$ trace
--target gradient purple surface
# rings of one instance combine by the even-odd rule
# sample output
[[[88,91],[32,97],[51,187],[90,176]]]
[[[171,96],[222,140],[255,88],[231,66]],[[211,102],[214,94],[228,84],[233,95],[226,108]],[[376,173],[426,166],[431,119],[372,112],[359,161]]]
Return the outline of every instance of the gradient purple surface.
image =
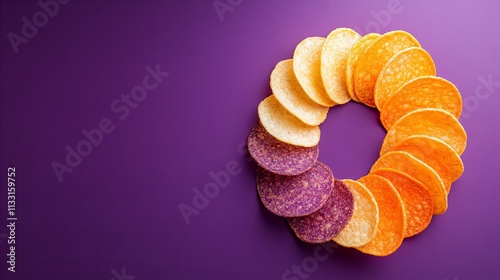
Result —
[[[336,27],[351,27],[362,33],[378,26],[380,32],[401,29],[411,32],[434,58],[438,75],[456,83],[466,103],[461,121],[468,133],[468,146],[463,156],[466,173],[452,186],[447,213],[434,217],[427,231],[405,241],[397,252],[386,258],[371,257],[351,249],[337,248],[307,274],[287,275],[290,279],[500,279],[500,175],[500,86],[481,87],[479,100],[474,96],[482,78],[500,82],[500,1],[399,1],[398,11],[380,25],[374,15],[395,1],[242,1],[220,19],[211,1],[74,1],[61,6],[59,12],[15,53],[7,37],[8,32],[20,34],[23,16],[30,17],[41,8],[34,1],[3,1],[1,5],[1,185],[0,234],[6,234],[6,177],[8,166],[16,166],[16,273],[7,272],[7,241],[0,237],[0,279],[119,279],[117,273],[141,279],[281,279],[293,266],[310,265],[317,247],[298,241],[282,219],[265,210],[258,199],[255,187],[255,165],[238,151],[257,119],[257,104],[270,93],[269,76],[276,62],[292,57],[294,46],[307,36],[325,36]],[[375,110],[351,102],[331,109],[327,121],[321,126],[320,159],[331,167],[336,177],[357,179],[365,174],[376,159],[384,133]],[[102,118],[109,118],[116,127],[88,156],[59,182],[51,166],[52,161],[64,162],[66,145],[75,147],[84,137],[81,131],[97,128]],[[235,161],[242,169],[197,215],[192,215],[188,226],[177,208],[182,203],[192,206],[193,189],[202,190],[212,179],[209,173],[225,170],[227,164]],[[109,108],[113,101],[142,82],[149,64],[171,74],[122,120]]]

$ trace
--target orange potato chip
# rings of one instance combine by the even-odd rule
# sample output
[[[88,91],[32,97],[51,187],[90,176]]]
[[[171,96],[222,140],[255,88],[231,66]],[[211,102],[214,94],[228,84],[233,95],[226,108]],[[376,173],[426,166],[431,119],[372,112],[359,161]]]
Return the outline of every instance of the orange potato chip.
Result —
[[[345,104],[351,99],[346,87],[346,69],[347,57],[353,44],[358,41],[361,37],[358,33],[351,29],[347,28],[337,28],[328,35],[323,45],[321,53],[321,75],[324,87],[330,99],[334,101],[337,104]]]
[[[395,169],[412,177],[425,186],[429,191],[433,199],[434,208],[433,209],[434,214],[441,214],[445,212],[448,206],[447,197],[447,192],[441,179],[435,170],[417,158],[406,152],[400,151],[395,151],[393,152],[389,152],[380,157],[373,165],[370,172],[374,172],[379,169],[384,168],[388,168]]]
[[[318,126],[310,126],[305,124],[296,117],[294,116],[281,105],[277,100],[273,94],[260,102],[258,109],[258,113],[261,124],[265,128],[267,132],[280,141],[293,145],[307,147],[312,147],[318,144],[320,139],[320,130]]]
[[[374,238],[364,245],[355,248],[359,251],[376,256],[386,256],[396,251],[402,243],[406,231],[405,212],[402,199],[397,191],[391,183],[386,179],[377,175],[367,175],[357,180],[361,183],[364,184],[373,195],[378,205],[379,211],[379,221]]]
[[[290,59],[279,62],[275,67],[271,74],[270,80],[270,84],[273,94],[283,107],[306,124],[313,126],[318,125],[326,119],[328,111],[328,107],[322,106],[312,101],[305,93],[295,77],[293,70],[293,61]]]
[[[423,76],[413,79],[405,84],[390,98],[389,98],[380,112],[380,119],[384,127],[389,130],[395,122],[408,113],[418,109],[429,108],[442,109],[452,114],[458,119],[462,110],[462,98],[457,88],[450,82],[442,78],[430,76]]]
[[[436,138],[423,135],[416,135],[407,138],[391,150],[396,151],[402,151],[407,152],[428,165],[438,173],[448,193],[450,192],[451,183],[457,180],[462,175],[464,168],[462,160],[455,150],[443,141]]]
[[[371,107],[375,107],[374,92],[375,84],[382,69],[389,60],[398,52],[411,47],[420,47],[419,42],[410,34],[404,31],[399,30],[386,33],[381,36],[372,43],[363,53],[359,58],[358,63],[354,72],[354,91],[359,100],[366,105]]]
[[[387,168],[376,169],[372,174],[379,175],[389,180],[393,185],[400,195],[404,205],[406,220],[406,228],[405,237],[411,237],[423,231],[430,224],[433,213],[433,200],[428,189],[421,183],[406,174],[394,169]]]
[[[397,92],[397,90],[407,82],[417,77],[424,76],[436,76],[436,70],[433,59],[428,52],[419,47],[412,47],[401,51],[394,55],[385,65],[382,69],[376,81],[374,91],[374,95],[376,107],[380,110],[384,107],[386,102]]]
[[[342,180],[352,193],[354,198],[354,209],[351,218],[345,228],[335,237],[332,240],[345,247],[358,247],[364,245],[374,238],[379,221],[379,211],[377,203],[371,192],[362,184],[353,180],[346,179]]]
[[[373,42],[382,35],[375,33],[369,33],[364,36],[355,43],[351,48],[348,55],[346,65],[346,84],[348,93],[354,101],[360,102],[355,93],[354,88],[354,72],[360,56]]]
[[[325,39],[322,37],[308,37],[299,43],[296,47],[293,56],[293,69],[296,77],[299,83],[307,95],[315,102],[320,105],[330,107],[336,105],[329,97],[325,90],[321,76],[321,52]]]
[[[400,118],[391,128],[384,139],[380,153],[382,155],[407,138],[413,135],[425,135],[437,138],[442,140],[448,144],[460,155],[464,152],[466,146],[467,138],[465,130],[456,118],[448,112],[441,109],[426,108],[413,111]]]

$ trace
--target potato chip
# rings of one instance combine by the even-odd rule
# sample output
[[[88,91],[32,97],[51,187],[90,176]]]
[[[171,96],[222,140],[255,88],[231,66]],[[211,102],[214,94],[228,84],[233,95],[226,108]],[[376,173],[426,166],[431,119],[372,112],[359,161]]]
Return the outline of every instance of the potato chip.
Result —
[[[357,180],[361,183],[364,184],[373,195],[378,205],[379,211],[379,221],[374,238],[366,244],[362,246],[356,247],[359,251],[376,256],[386,256],[396,251],[402,243],[406,230],[405,213],[403,203],[399,194],[392,184],[386,179],[377,175],[367,175]]]
[[[352,215],[354,204],[354,199],[352,194],[346,185],[341,180],[335,180],[333,188],[329,198],[323,206],[317,211],[307,216],[291,218],[287,219],[290,226],[298,238],[306,242],[313,243],[322,243],[330,240],[337,235],[347,224]]]
[[[325,91],[321,76],[320,66],[321,62],[321,52],[325,39],[322,37],[309,37],[300,42],[296,47],[293,56],[293,69],[296,77],[299,83],[307,95],[316,103],[323,106],[334,106],[335,104],[328,96],[327,92]]]
[[[397,91],[397,90],[407,82],[417,77],[424,76],[436,76],[436,70],[433,59],[428,52],[419,47],[412,47],[403,50],[394,55],[385,65],[382,69],[376,81],[374,91],[374,95],[376,107],[380,110],[382,110],[386,103]]]
[[[323,45],[321,53],[321,75],[324,87],[330,99],[334,101],[337,104],[345,104],[351,99],[346,87],[346,69],[347,57],[353,44],[358,41],[361,37],[358,33],[351,29],[347,28],[337,28],[328,35]]]
[[[310,126],[305,124],[296,117],[294,116],[281,105],[277,100],[273,94],[261,102],[258,107],[258,113],[261,124],[265,128],[267,132],[280,141],[293,145],[307,147],[312,147],[318,145],[320,138],[320,130],[318,126]]]
[[[462,110],[462,98],[457,88],[450,82],[442,78],[429,76],[418,77],[404,84],[392,97],[388,99],[380,113],[380,119],[384,127],[389,130],[395,122],[408,113],[418,109],[429,108],[442,109],[452,114],[458,119]]]
[[[264,206],[270,211],[278,216],[287,217],[296,217],[308,215],[315,212],[325,204],[331,194],[334,183],[333,175],[329,167],[317,161],[312,168],[302,174],[295,176],[285,176],[272,173],[260,167],[257,168],[257,172],[256,181],[258,194]]]
[[[425,135],[437,138],[442,140],[448,144],[460,155],[464,152],[466,146],[467,138],[465,130],[456,118],[451,114],[441,109],[426,108],[413,111],[400,118],[391,128],[384,139],[380,153],[382,155],[407,138],[413,135]]]
[[[447,197],[447,192],[443,183],[436,171],[426,164],[410,154],[402,151],[395,151],[393,152],[389,152],[380,157],[373,165],[370,172],[374,172],[379,169],[384,168],[388,168],[395,169],[412,177],[425,186],[429,191],[433,199],[434,210],[433,210],[434,214],[441,214],[445,212],[448,206]]]
[[[279,62],[271,73],[270,84],[273,94],[281,105],[291,113],[307,125],[314,126],[318,125],[326,119],[328,111],[328,107],[321,106],[310,99],[303,90],[297,80],[293,71],[293,61],[290,59]]]
[[[389,60],[398,52],[411,47],[420,47],[420,45],[416,39],[407,32],[398,30],[386,33],[381,36],[372,43],[360,56],[354,72],[354,91],[359,100],[366,105],[375,108],[374,93],[375,84],[382,69]]]
[[[437,172],[442,180],[446,190],[449,193],[452,182],[456,181],[462,174],[464,170],[464,166],[460,157],[453,148],[441,140],[436,138],[423,135],[417,135],[409,137],[393,148],[392,151],[402,151],[407,152],[428,165]]]
[[[345,228],[335,237],[332,240],[345,247],[358,247],[364,245],[374,238],[379,221],[379,212],[377,202],[372,194],[364,185],[357,181],[346,179],[342,180],[352,193],[354,198],[354,207],[352,216]]]
[[[433,213],[433,200],[428,189],[421,183],[406,174],[395,169],[387,168],[382,168],[373,171],[371,174],[379,175],[389,180],[398,192],[401,197],[405,211],[406,223],[406,228],[405,237],[411,237],[423,231],[430,224]]]
[[[253,159],[258,163],[258,165],[271,172],[281,175],[290,175],[288,176],[298,175],[310,169],[316,162],[319,155],[319,148],[317,145],[312,147],[303,147],[291,145],[278,140],[271,135],[264,129],[260,123],[257,123],[252,129],[248,137],[247,142],[248,150]]]
[[[346,82],[347,90],[351,98],[355,101],[360,102],[355,93],[354,88],[354,72],[360,56],[373,42],[382,35],[375,33],[369,33],[364,36],[355,43],[351,48],[348,55],[346,65]]]

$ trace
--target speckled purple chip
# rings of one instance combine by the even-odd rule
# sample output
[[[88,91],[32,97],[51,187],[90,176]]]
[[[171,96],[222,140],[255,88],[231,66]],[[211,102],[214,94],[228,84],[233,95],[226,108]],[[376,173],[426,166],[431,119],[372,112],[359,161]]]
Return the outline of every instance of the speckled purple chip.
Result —
[[[319,153],[318,145],[309,148],[296,146],[281,142],[268,133],[260,123],[257,123],[252,129],[248,137],[247,143],[250,154],[259,165],[265,169],[274,173],[282,175],[298,175],[310,169],[317,160]]]
[[[346,185],[342,181],[335,179],[334,182],[334,186],[330,196],[321,209],[307,216],[302,217],[288,218],[288,223],[298,238],[306,242],[313,243],[320,243],[327,242],[340,233],[342,229],[346,226],[352,216],[354,205],[354,199],[352,194]]]
[[[308,215],[316,211],[322,207],[330,196],[333,185],[333,175],[329,167],[322,163],[316,162],[308,171],[296,176],[286,176],[273,173],[260,167],[257,168],[257,189],[262,202],[268,210],[279,216],[286,217],[298,217]]]

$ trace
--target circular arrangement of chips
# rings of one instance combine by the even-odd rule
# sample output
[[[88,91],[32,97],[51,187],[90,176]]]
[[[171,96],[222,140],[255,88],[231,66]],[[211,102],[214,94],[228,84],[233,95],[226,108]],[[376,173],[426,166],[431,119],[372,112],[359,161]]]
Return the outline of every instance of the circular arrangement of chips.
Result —
[[[411,34],[399,30],[381,34],[372,33],[362,36],[348,28],[337,28],[326,37],[309,37],[300,42],[295,49],[293,58],[279,62],[271,74],[270,82],[272,93],[258,105],[259,122],[251,130],[247,143],[250,154],[258,164],[256,175],[257,188],[262,204],[272,213],[286,218],[291,229],[300,240],[311,243],[334,242],[374,256],[386,256],[396,251],[405,239],[425,230],[434,215],[443,214],[447,209],[451,185],[462,175],[464,168],[460,156],[466,148],[467,134],[458,120],[462,110],[462,99],[459,91],[451,82],[436,76],[436,68],[430,55]],[[329,167],[317,160],[319,155],[320,125],[326,118],[330,107],[346,103],[351,100],[379,109],[381,123],[388,130],[380,151],[380,158],[375,161],[369,173],[356,180],[335,178]]]

